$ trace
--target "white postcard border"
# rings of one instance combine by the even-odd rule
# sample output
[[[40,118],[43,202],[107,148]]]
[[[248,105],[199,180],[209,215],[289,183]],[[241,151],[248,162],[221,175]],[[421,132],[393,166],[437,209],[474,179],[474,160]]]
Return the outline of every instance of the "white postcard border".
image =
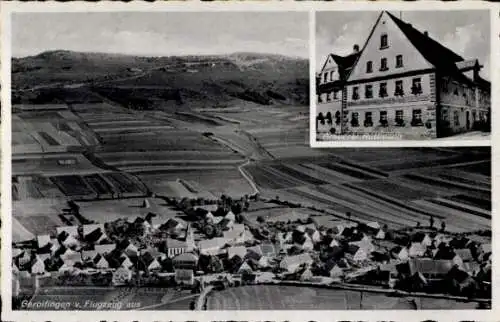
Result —
[[[201,311],[134,311],[133,313],[124,311],[101,311],[97,312],[69,311],[11,311],[11,222],[12,200],[10,181],[11,176],[10,71],[10,14],[14,11],[42,12],[47,11],[60,12],[95,11],[213,11],[308,11],[311,15],[313,10],[409,10],[492,9],[492,51],[497,53],[492,60],[492,106],[500,100],[498,84],[499,79],[497,62],[499,57],[498,33],[499,29],[498,16],[500,5],[482,2],[461,2],[455,3],[425,2],[425,6],[408,2],[330,2],[321,3],[313,2],[227,2],[216,3],[180,2],[148,3],[144,2],[119,3],[111,2],[89,3],[85,2],[73,3],[58,3],[54,2],[38,3],[5,2],[0,4],[1,8],[2,46],[1,58],[2,78],[2,123],[1,127],[2,167],[1,171],[2,177],[1,211],[2,215],[2,264],[1,271],[2,319],[9,321],[45,321],[86,321],[101,320],[118,321],[189,320],[193,321],[224,320],[259,321],[279,320],[298,321],[339,321],[343,320],[390,321],[421,321],[425,320],[446,321],[480,320],[488,321],[498,319],[499,313],[497,300],[500,294],[500,288],[493,288],[492,301],[494,307],[490,310],[461,310],[389,311],[385,310],[375,311],[216,311],[207,312]],[[492,142],[500,138],[496,129],[498,112],[492,111]],[[493,195],[496,196],[497,170],[497,166],[493,167]],[[471,141],[463,145],[489,145],[489,143]],[[492,160],[498,161],[498,149],[492,149]],[[377,146],[387,147],[396,142],[378,142]],[[495,253],[499,251],[497,238],[494,238],[493,247]],[[494,268],[493,283],[498,285],[498,273]],[[497,220],[492,220],[492,231],[499,229]],[[497,198],[493,198],[494,211],[498,206]],[[310,62],[310,71],[314,72],[314,62]],[[495,269],[497,264],[496,256],[492,256]],[[315,77],[310,80],[313,87]],[[441,146],[448,145],[442,141]],[[449,145],[457,145],[456,141]],[[315,33],[315,27],[310,32]],[[353,142],[348,142],[351,148]]]

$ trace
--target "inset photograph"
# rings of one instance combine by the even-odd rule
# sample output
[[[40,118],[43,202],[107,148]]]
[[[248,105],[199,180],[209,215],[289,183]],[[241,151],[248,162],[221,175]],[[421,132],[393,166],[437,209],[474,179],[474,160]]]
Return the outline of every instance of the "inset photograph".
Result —
[[[490,14],[488,10],[468,10],[464,11],[408,11],[390,12],[360,11],[340,12],[325,11],[316,13],[316,67],[315,102],[312,107],[312,144],[323,141],[332,142],[331,147],[340,141],[403,141],[415,140],[430,141],[448,141],[451,146],[462,140],[472,140],[489,141],[491,128],[490,37]]]

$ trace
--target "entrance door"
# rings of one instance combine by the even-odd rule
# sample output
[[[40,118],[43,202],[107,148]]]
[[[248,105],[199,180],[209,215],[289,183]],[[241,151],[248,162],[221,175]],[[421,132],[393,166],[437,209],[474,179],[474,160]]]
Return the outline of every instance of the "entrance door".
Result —
[[[470,128],[470,111],[466,111],[466,129],[469,130]]]

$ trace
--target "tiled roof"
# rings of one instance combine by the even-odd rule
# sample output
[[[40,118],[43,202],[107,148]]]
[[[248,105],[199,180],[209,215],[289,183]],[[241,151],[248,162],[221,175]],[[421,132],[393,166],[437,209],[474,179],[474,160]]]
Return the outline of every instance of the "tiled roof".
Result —
[[[410,24],[399,19],[387,11],[389,16],[396,24],[405,35],[407,38],[424,57],[428,61],[437,68],[452,69],[456,69],[455,63],[465,60],[462,57],[425,34],[416,29]]]

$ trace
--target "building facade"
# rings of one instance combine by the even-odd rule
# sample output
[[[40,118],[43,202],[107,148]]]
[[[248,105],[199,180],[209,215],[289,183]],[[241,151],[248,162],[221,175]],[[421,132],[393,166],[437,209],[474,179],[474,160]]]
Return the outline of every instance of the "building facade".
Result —
[[[479,76],[482,67],[477,59],[466,60],[431,38],[427,32],[420,32],[411,25],[386,12],[381,12],[362,49],[355,45],[352,54],[344,57],[332,54],[328,56],[316,80],[317,102],[316,129],[318,133],[327,132],[338,134],[383,132],[388,133],[399,133],[418,138],[430,138],[443,137],[477,129],[488,130],[490,121],[490,83]]]

